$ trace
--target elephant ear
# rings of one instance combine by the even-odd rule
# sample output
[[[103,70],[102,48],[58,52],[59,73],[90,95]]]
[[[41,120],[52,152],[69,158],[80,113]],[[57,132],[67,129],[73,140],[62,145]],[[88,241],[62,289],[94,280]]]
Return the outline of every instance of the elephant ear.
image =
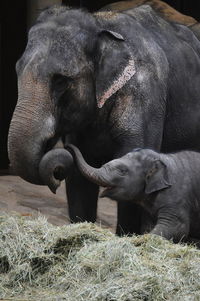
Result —
[[[163,189],[165,189],[171,186],[171,184],[169,180],[168,169],[165,163],[160,160],[155,160],[152,165],[147,172],[145,180],[146,184],[145,187],[145,193],[148,194],[159,191]]]
[[[124,37],[120,34],[116,32],[107,30],[104,30],[99,33],[97,50],[96,71],[96,94],[97,104],[99,108],[103,107],[107,99],[108,99],[128,82],[136,72],[134,60],[131,54],[130,50],[125,41]]]

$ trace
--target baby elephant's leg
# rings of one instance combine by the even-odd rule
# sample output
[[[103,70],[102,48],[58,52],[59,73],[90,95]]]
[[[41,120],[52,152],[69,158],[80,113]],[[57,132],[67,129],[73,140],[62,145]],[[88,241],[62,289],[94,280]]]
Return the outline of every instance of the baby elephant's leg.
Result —
[[[171,239],[175,242],[178,242],[182,240],[188,236],[189,232],[189,214],[183,210],[179,210],[179,212],[174,211],[174,207],[172,211],[167,208],[166,209],[159,212],[158,217],[157,223],[156,225],[151,232],[153,234],[159,235],[169,240]]]

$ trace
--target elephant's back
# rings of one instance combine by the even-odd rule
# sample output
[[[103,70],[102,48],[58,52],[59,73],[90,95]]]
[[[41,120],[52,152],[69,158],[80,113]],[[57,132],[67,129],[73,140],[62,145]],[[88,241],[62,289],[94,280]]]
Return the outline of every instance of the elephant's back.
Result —
[[[129,1],[121,1],[112,3],[107,5],[103,7],[100,11],[114,11],[121,12],[127,10],[134,9],[134,8],[142,5],[147,4],[153,8],[161,17],[169,21],[170,21],[190,26],[194,25],[197,22],[193,17],[185,15],[176,10],[165,2],[158,0],[131,0]]]

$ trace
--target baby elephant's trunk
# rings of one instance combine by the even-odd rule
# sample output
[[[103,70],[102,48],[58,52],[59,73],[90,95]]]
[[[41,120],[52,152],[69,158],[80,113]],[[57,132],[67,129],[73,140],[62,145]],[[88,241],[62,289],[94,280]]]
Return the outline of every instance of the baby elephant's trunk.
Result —
[[[105,180],[105,175],[104,177],[105,171],[103,167],[99,168],[95,168],[87,164],[78,148],[75,146],[71,144],[69,144],[68,146],[67,144],[67,149],[71,152],[73,156],[78,168],[82,174],[84,176],[89,180],[96,184],[100,186],[107,187],[111,185],[108,180]]]

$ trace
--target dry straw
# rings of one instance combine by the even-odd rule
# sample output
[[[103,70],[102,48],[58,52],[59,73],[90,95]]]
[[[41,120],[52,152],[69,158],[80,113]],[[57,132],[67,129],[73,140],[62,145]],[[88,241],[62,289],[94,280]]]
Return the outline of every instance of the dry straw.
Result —
[[[167,300],[185,301],[200,300],[200,251],[194,247],[171,243],[159,237],[149,235],[119,238],[105,229],[100,228],[93,224],[84,223],[59,227],[49,224],[43,216],[35,220],[17,216],[0,215],[0,299],[19,300],[35,300],[100,301],[123,301],[144,300],[148,301]]]

